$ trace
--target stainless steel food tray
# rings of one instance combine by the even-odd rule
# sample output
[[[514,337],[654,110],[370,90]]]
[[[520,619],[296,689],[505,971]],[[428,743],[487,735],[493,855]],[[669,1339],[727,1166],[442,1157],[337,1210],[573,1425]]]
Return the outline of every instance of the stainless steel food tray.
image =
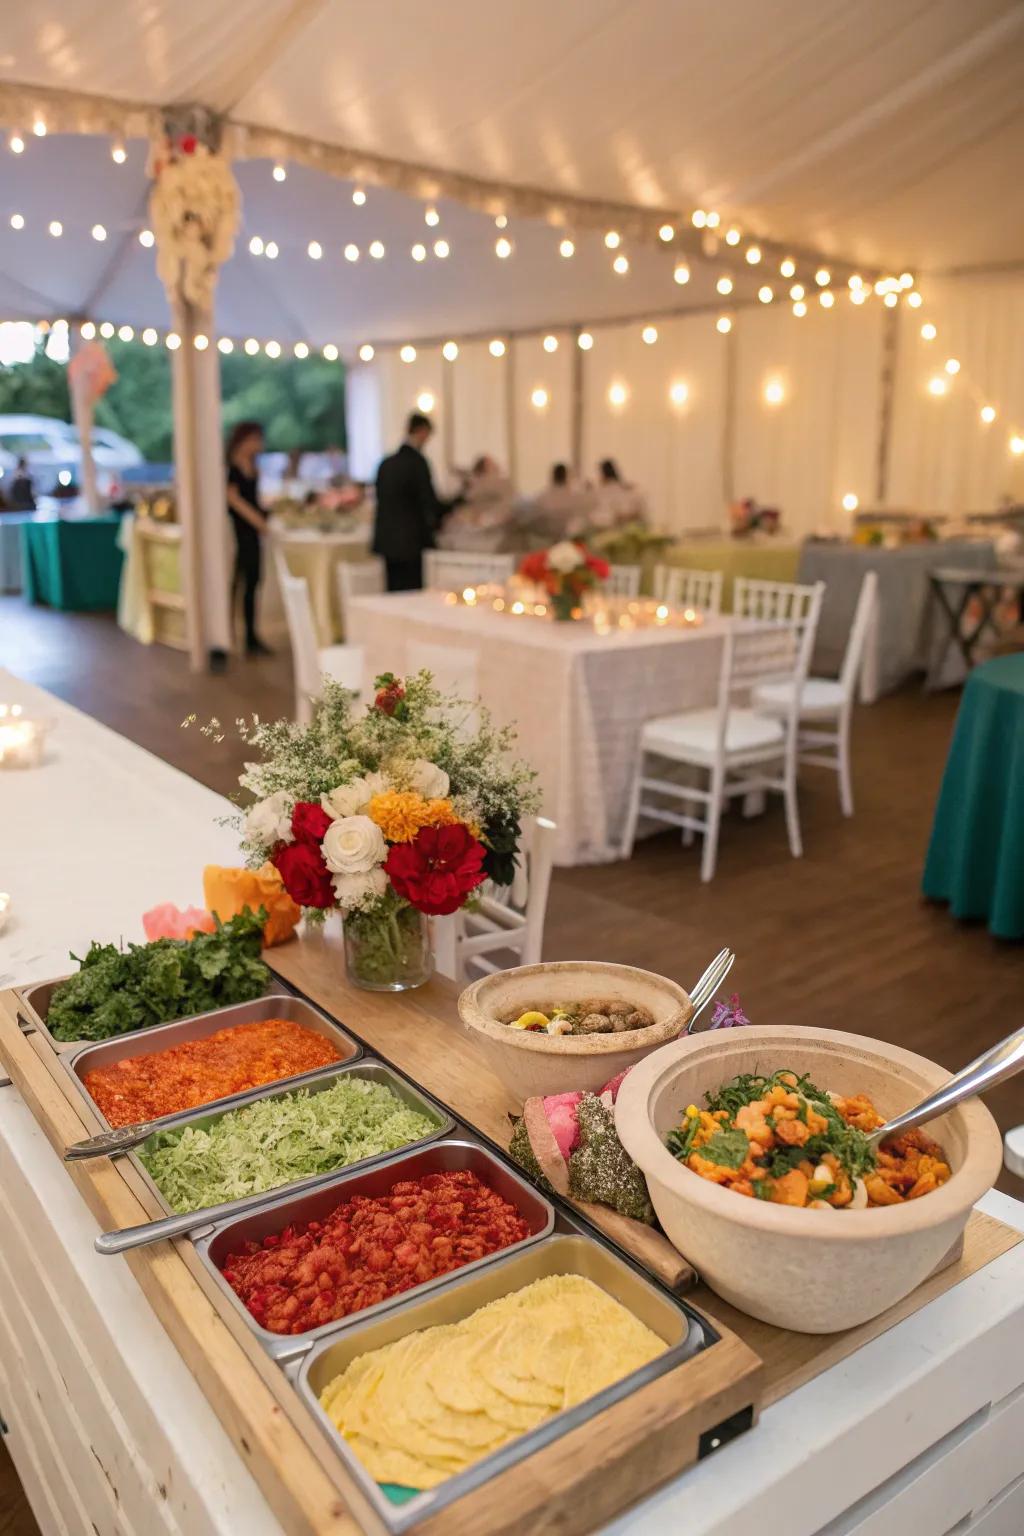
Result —
[[[205,1107],[177,1119],[169,1129],[179,1130],[189,1126],[206,1128],[223,1117],[257,1101],[282,1097],[301,1091],[316,1094],[325,1091],[343,1076],[353,1075],[386,1085],[409,1107],[436,1120],[436,1130],[398,1150],[407,1151],[449,1135],[454,1129],[454,1121],[442,1106],[392,1068],[368,1057],[339,1067],[325,1069],[305,1079],[297,1086],[256,1090],[242,1096],[229,1108],[210,1113]],[[217,1206],[219,1217],[234,1216],[292,1192],[317,1188],[334,1179],[342,1172],[354,1172],[394,1157],[395,1152],[386,1152],[270,1190],[242,1197],[227,1210]],[[136,1150],[126,1155],[162,1212],[170,1216],[173,1210],[140,1160]],[[201,1208],[195,1212],[194,1230],[199,1230],[210,1221]],[[144,1141],[139,1150],[148,1146]],[[165,1130],[153,1135],[167,1134]]]
[[[410,1151],[401,1151],[364,1171],[340,1173],[320,1188],[282,1196],[246,1215],[220,1222],[214,1231],[195,1239],[195,1251],[225,1297],[273,1359],[281,1361],[306,1353],[320,1338],[371,1318],[415,1296],[425,1295],[457,1276],[465,1275],[552,1234],[556,1216],[550,1201],[481,1143],[453,1137]],[[318,1326],[300,1335],[281,1335],[261,1327],[225,1279],[222,1270],[225,1258],[246,1242],[258,1242],[291,1224],[321,1220],[341,1203],[357,1196],[372,1197],[384,1195],[400,1180],[420,1178],[430,1173],[469,1170],[517,1208],[530,1225],[530,1234],[518,1242],[351,1315]]]
[[[69,978],[69,974],[29,986],[15,989],[19,1000],[18,1021],[24,1033],[38,1032],[46,1039],[55,1052],[62,1055],[87,1044],[107,1042],[60,1041],[52,1034],[46,1022],[54,990]],[[262,997],[291,995],[289,989],[277,978],[272,976]],[[145,1038],[151,1029],[164,1027],[164,1023],[177,1021],[162,1021],[157,1024],[111,1038],[118,1040],[139,1040]]]
[[[456,1272],[434,1291],[394,1305],[378,1317],[359,1320],[315,1344],[287,1374],[294,1375],[296,1389],[333,1448],[390,1532],[400,1533],[603,1412],[607,1408],[700,1352],[710,1340],[697,1314],[640,1275],[634,1267],[589,1236],[556,1234],[518,1252],[492,1258],[476,1272]],[[403,1504],[393,1503],[346,1444],[319,1403],[320,1392],[357,1357],[420,1329],[457,1322],[491,1301],[543,1277],[565,1274],[584,1275],[618,1300],[666,1342],[664,1353],[583,1403],[552,1418],[432,1490],[420,1492]]]
[[[73,1046],[58,1058],[103,1128],[113,1129],[83,1081],[87,1072],[131,1058],[154,1054],[182,1044],[204,1039],[223,1029],[277,1017],[298,1023],[330,1041],[341,1054],[332,1067],[353,1062],[362,1057],[364,1048],[326,1015],[304,999],[281,993],[234,1005],[97,1042]],[[170,1114],[150,1122],[157,1128],[169,1128],[201,1110],[226,1109],[268,1089],[300,1086],[325,1068],[319,1067]]]

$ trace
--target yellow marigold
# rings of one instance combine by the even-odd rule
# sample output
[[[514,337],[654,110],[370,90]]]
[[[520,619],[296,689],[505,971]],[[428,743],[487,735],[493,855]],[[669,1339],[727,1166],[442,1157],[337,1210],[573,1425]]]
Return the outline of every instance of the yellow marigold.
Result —
[[[456,824],[460,821],[448,799],[426,799],[414,791],[386,791],[372,797],[366,813],[381,830],[386,840],[391,843],[411,842],[423,827]]]

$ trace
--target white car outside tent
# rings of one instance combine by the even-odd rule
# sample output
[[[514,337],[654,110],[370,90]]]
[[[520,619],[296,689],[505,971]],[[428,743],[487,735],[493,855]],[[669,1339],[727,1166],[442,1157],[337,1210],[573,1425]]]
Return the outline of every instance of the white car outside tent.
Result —
[[[42,415],[10,414],[0,416],[0,487],[13,476],[18,460],[23,457],[27,460],[36,495],[56,494],[60,488],[80,479],[81,447],[77,430],[71,423]],[[110,429],[99,427],[93,430],[92,447],[101,494],[110,495],[119,488],[123,471],[144,462],[143,455],[133,443]]]

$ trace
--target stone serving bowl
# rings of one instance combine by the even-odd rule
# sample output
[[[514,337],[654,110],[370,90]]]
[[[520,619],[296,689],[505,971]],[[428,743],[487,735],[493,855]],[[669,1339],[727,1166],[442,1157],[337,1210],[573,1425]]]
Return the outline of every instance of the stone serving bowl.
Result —
[[[611,1078],[680,1034],[694,1011],[688,994],[673,981],[645,970],[601,961],[570,961],[525,966],[494,973],[471,984],[459,997],[459,1010],[463,1022],[493,1071],[520,1102],[530,1097],[580,1090],[599,1091]],[[656,1022],[650,1027],[626,1032],[580,1036],[554,1036],[513,1029],[498,1020],[510,1010],[545,1009],[590,997],[624,999],[649,1008]]]
[[[1001,1165],[1001,1139],[993,1117],[977,1098],[960,1105],[924,1128],[946,1151],[953,1177],[935,1192],[901,1205],[852,1212],[795,1209],[747,1198],[710,1183],[678,1162],[663,1143],[684,1109],[739,1074],[791,1069],[844,1096],[864,1091],[886,1119],[909,1108],[945,1082],[950,1073],[922,1056],[865,1037],[834,1031],[792,1027],[747,1027],[697,1034],[663,1047],[638,1065],[622,1083],[616,1102],[616,1129],[625,1148],[644,1172],[658,1218],[671,1242],[690,1260],[710,1287],[736,1308],[776,1326],[805,1333],[828,1333],[864,1323],[903,1299],[939,1265],[961,1237],[973,1204],[993,1186]]]

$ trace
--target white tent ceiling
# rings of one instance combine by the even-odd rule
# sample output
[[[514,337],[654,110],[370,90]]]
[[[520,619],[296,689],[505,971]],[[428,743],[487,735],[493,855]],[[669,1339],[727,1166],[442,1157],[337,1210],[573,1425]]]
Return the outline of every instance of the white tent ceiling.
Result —
[[[1018,185],[1024,147],[1024,5],[1014,0],[727,0],[522,0],[500,9],[471,0],[346,0],[141,1],[129,7],[88,0],[35,0],[8,12],[0,42],[0,104],[10,127],[21,109],[28,150],[0,163],[0,309],[5,315],[79,312],[137,325],[166,319],[150,253],[133,241],[146,207],[142,144],[117,168],[100,138],[28,134],[35,87],[145,105],[201,103],[241,124],[493,182],[686,215],[694,206],[715,207],[756,235],[876,267],[927,270],[1007,264],[1024,258]],[[540,221],[514,220],[514,258],[495,258],[493,221],[483,212],[442,201],[439,228],[425,229],[422,201],[370,182],[366,206],[353,208],[350,183],[292,164],[285,184],[274,183],[265,159],[239,162],[246,230],[218,292],[218,325],[227,334],[343,344],[581,322],[711,302],[720,268],[692,262],[693,280],[684,290],[672,283],[673,252],[630,243],[630,273],[616,276],[598,234],[579,232],[573,261],[558,257],[559,233]],[[412,263],[410,246],[442,236],[452,256]],[[249,254],[252,233],[279,243],[277,262]],[[752,298],[764,272],[752,269],[737,281],[737,296]],[[381,263],[364,254],[374,238],[388,247]],[[304,254],[312,238],[325,247],[319,264]],[[341,257],[348,240],[361,246],[358,264]],[[97,221],[111,232],[102,245],[88,236]],[[59,241],[44,232],[54,217],[66,226]],[[25,214],[26,229],[10,230],[11,211]]]

